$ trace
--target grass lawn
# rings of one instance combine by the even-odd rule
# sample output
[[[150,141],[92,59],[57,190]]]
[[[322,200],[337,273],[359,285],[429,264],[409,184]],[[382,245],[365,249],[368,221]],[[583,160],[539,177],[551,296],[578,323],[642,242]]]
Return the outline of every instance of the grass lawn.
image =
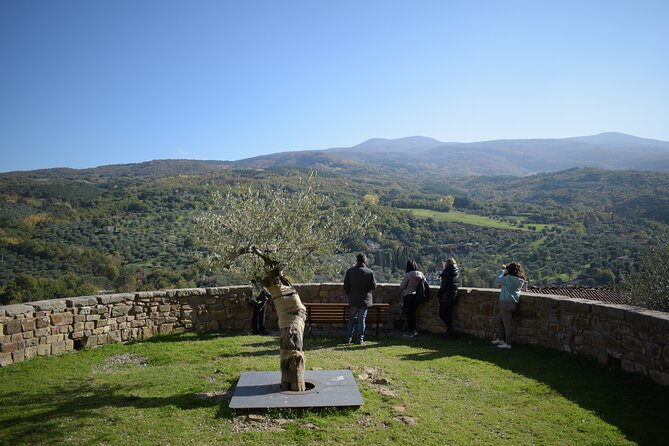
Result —
[[[523,231],[530,231],[528,228],[516,226],[508,222],[497,220],[484,216],[469,214],[457,211],[442,212],[425,209],[411,209],[407,208],[401,210],[408,211],[416,217],[419,218],[431,218],[437,221],[455,222],[483,227],[487,227],[510,230]]]
[[[669,444],[669,390],[639,376],[608,369],[583,358],[546,349],[517,345],[511,350],[501,350],[480,339],[465,336],[451,341],[422,335],[414,339],[384,337],[379,344],[370,339],[364,346],[344,346],[338,337],[306,336],[307,368],[330,369],[352,369],[365,403],[361,408],[305,410],[234,411],[228,408],[229,399],[241,372],[278,370],[277,338],[226,334],[199,337],[191,333],[156,338],[127,345],[112,345],[56,357],[42,357],[0,369],[0,445],[52,444],[57,445],[277,445],[300,444],[337,445],[472,445],[588,445]]]

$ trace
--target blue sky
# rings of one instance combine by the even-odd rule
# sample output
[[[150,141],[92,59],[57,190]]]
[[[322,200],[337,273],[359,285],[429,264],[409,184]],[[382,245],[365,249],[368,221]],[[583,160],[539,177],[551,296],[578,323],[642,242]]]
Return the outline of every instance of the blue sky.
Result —
[[[0,15],[0,171],[56,167],[83,167],[176,158],[232,160],[281,151],[351,146],[375,137],[392,138],[419,135],[446,141],[472,141],[519,138],[558,138],[614,131],[669,141],[669,1],[631,0],[602,1],[402,0],[373,1],[137,0],[92,1],[84,0],[1,0]]]

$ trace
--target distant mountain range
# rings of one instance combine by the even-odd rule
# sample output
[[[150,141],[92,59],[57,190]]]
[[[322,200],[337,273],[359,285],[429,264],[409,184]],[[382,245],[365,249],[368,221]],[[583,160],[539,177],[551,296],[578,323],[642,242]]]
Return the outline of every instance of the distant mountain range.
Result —
[[[444,142],[430,138],[418,136],[395,139],[371,139],[352,147],[278,153],[232,162],[234,166],[262,168],[282,166],[303,167],[316,167],[347,170],[364,165],[382,167],[408,172],[419,170],[449,175],[508,175],[521,176],[541,172],[558,171],[576,167],[596,167],[606,169],[669,171],[669,142],[640,138],[626,134],[609,132],[591,136],[556,139],[532,139],[498,140],[468,143]]]
[[[610,132],[597,135],[557,139],[530,139],[496,140],[468,143],[446,142],[420,136],[391,139],[371,139],[355,146],[317,150],[283,152],[235,161],[173,160],[157,160],[133,164],[108,165],[90,169],[71,169],[63,168],[7,173],[2,175],[76,177],[135,176],[150,176],[204,174],[231,169],[306,168],[326,172],[337,172],[349,174],[409,175],[424,174],[443,176],[485,176],[502,175],[523,176],[541,172],[559,171],[577,167],[592,167],[614,170],[669,171],[669,142],[642,138],[620,133]]]

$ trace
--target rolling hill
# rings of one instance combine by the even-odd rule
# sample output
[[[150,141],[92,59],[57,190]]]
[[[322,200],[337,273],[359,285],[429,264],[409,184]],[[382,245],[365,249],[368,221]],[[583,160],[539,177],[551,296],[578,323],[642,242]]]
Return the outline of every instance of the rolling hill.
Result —
[[[450,176],[493,175],[525,176],[533,173],[558,171],[578,167],[593,167],[618,170],[636,170],[669,171],[669,142],[646,139],[620,133],[611,132],[592,136],[557,139],[532,139],[498,140],[468,143],[442,142],[435,139],[417,136],[397,139],[371,139],[353,147],[333,148],[320,151],[285,152],[233,162],[236,167],[270,167],[285,166],[345,170],[353,167],[372,166],[387,168],[405,174],[420,172]]]

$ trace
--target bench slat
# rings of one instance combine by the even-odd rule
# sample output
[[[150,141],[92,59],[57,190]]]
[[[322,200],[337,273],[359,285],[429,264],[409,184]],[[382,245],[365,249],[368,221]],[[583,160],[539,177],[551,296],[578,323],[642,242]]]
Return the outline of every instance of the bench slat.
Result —
[[[304,303],[307,310],[307,323],[309,326],[309,333],[312,333],[312,324],[340,324],[345,326],[348,323],[349,307],[348,303]],[[375,303],[370,307],[365,322],[376,325],[377,341],[379,337],[379,325],[389,321],[390,311],[390,305],[386,303]]]

